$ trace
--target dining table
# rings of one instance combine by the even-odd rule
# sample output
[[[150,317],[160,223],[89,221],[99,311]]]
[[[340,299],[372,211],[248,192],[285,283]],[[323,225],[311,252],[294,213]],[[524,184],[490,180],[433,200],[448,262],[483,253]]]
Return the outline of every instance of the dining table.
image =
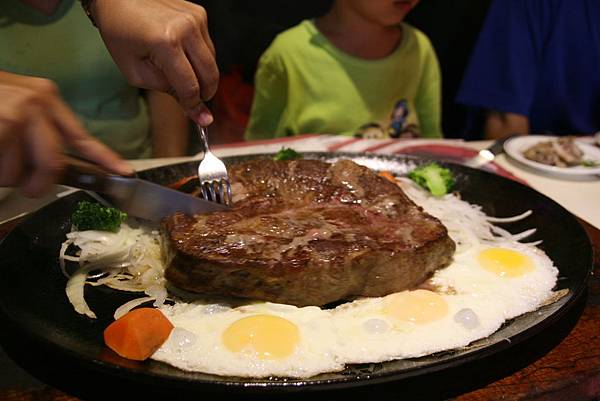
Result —
[[[586,287],[566,314],[542,331],[500,353],[473,360],[454,369],[448,369],[405,383],[385,383],[363,389],[357,387],[346,393],[326,393],[323,399],[372,399],[379,398],[401,400],[441,399],[467,401],[522,400],[558,400],[583,401],[600,399],[600,175],[569,177],[558,177],[536,170],[513,159],[505,154],[498,154],[493,161],[481,167],[488,171],[522,183],[556,202],[573,215],[585,230],[593,247],[594,257],[592,271],[587,280]],[[470,159],[493,143],[489,141],[470,141],[446,139],[367,139],[328,135],[302,135],[259,141],[230,143],[213,146],[211,151],[220,157],[272,153],[288,147],[299,152],[372,153],[385,155],[408,154],[456,163]],[[49,380],[34,367],[15,355],[29,352],[0,349],[0,400],[20,401],[47,400],[73,401],[86,398],[81,392],[73,391],[61,381]],[[24,197],[15,189],[0,199],[0,241],[34,212],[77,189],[57,185],[47,195],[36,199]],[[202,153],[190,157],[134,160],[130,163],[139,171],[165,165],[202,159]],[[219,399],[217,395],[207,395],[206,400]],[[290,396],[277,396],[273,399],[294,399]],[[116,391],[114,399],[121,399]],[[97,386],[106,386],[100,381]]]

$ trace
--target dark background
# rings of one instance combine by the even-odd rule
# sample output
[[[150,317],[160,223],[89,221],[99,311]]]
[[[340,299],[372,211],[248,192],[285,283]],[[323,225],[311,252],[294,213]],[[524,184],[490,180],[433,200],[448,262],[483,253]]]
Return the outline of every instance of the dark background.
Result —
[[[249,111],[251,99],[243,99],[250,96],[256,65],[259,57],[278,33],[297,24],[304,19],[315,17],[324,14],[330,6],[332,0],[258,0],[250,1],[228,0],[201,0],[196,2],[204,6],[208,14],[209,27],[217,52],[217,58],[222,78],[220,90],[212,105],[216,118],[217,142],[241,140],[240,124],[229,124],[228,120],[244,120],[237,111]],[[424,32],[430,39],[436,51],[440,63],[442,76],[442,126],[445,136],[451,138],[465,137],[464,127],[465,109],[454,102],[470,54],[484,19],[490,0],[423,0],[407,17],[407,21]],[[468,139],[479,139],[475,134]],[[237,80],[229,78],[235,75]]]

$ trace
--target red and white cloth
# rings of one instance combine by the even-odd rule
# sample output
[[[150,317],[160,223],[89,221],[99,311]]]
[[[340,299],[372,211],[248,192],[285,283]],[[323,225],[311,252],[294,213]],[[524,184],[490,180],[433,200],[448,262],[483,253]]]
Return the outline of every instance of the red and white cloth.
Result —
[[[337,152],[389,154],[406,154],[423,156],[436,159],[452,161],[459,163],[477,155],[478,149],[461,140],[393,139],[372,139],[354,138],[345,136],[325,135],[305,135],[258,141],[240,142],[213,146],[214,153],[220,156],[229,156],[241,154],[271,153],[279,151],[282,147],[291,148],[300,152]],[[516,180],[523,182],[498,164],[493,162],[482,167],[486,170]]]

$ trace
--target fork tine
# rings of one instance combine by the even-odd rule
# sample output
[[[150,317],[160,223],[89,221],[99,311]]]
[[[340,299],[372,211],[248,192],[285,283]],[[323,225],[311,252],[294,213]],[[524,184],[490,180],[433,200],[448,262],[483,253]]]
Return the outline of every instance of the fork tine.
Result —
[[[203,199],[208,200],[208,195],[206,191],[206,189],[203,183],[202,182],[200,186],[202,197]]]
[[[230,206],[233,206],[232,192],[231,187],[229,180],[225,179],[222,180],[224,181],[226,188],[226,196],[225,203]]]
[[[225,196],[224,189],[223,185],[224,179],[221,179],[217,184],[219,200],[220,203],[227,204],[227,202],[224,196]]]
[[[211,183],[212,192],[214,193],[214,201],[220,203],[222,203],[222,199],[220,196],[220,185],[219,181],[215,179]]]
[[[211,198],[210,200],[214,202],[217,202],[217,199],[214,186],[215,181],[210,181],[212,182],[207,182],[207,187]]]
[[[209,183],[207,182],[203,182],[202,185],[203,194],[205,195],[205,199],[209,201],[213,201],[213,199],[211,197],[211,195],[209,189]]]

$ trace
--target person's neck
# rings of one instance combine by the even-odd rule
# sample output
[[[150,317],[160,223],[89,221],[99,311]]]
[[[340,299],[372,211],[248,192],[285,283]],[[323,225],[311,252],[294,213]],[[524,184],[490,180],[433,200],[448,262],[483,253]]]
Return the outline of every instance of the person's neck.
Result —
[[[372,60],[383,58],[389,55],[396,49],[402,38],[402,29],[398,26],[383,26],[367,19],[349,9],[340,7],[336,7],[335,3],[329,13],[315,20],[316,26],[323,35],[338,48],[355,57]]]
[[[62,0],[19,0],[24,4],[48,16],[53,15],[59,7]]]

